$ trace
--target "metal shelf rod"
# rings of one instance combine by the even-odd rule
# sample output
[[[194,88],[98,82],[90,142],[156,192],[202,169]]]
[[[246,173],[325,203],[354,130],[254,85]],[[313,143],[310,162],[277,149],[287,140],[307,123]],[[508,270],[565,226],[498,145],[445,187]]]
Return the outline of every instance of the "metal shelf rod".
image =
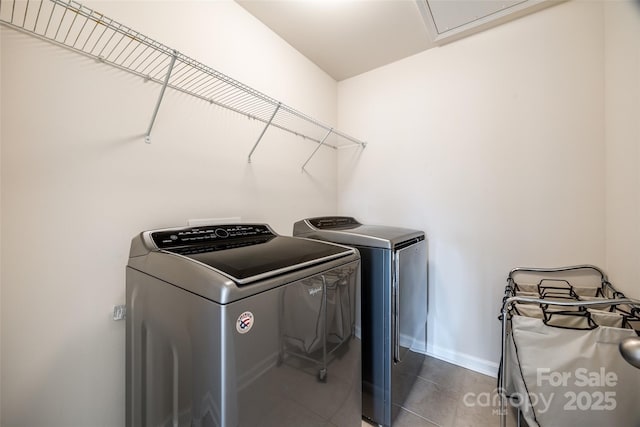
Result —
[[[314,155],[315,155],[318,150],[324,143],[329,136],[333,131],[333,129],[329,129],[329,130],[320,143],[302,166],[301,170],[304,171],[306,166]]]
[[[150,144],[150,136],[152,128],[154,123],[167,86],[171,73],[177,57],[178,52],[174,50],[174,54],[172,57],[162,88],[151,119],[151,122],[145,136],[145,142]]]
[[[261,140],[269,126],[270,126],[279,109],[280,109],[281,104],[279,103],[276,107],[271,117],[265,126],[260,135],[258,139],[254,145],[248,156],[248,163],[251,163],[251,157],[257,146]]]

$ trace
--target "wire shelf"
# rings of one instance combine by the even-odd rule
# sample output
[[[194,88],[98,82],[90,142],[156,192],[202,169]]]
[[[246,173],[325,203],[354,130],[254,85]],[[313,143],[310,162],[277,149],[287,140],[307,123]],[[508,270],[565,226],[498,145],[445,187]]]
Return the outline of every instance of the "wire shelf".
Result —
[[[162,90],[147,133],[148,140],[165,89],[167,87],[265,123],[265,128],[249,155],[249,159],[268,127],[272,126],[317,143],[336,149],[351,146],[365,147],[366,143],[333,128],[179,52],[72,0],[0,0],[0,23],[7,26],[59,45],[162,85]],[[334,141],[341,141],[331,144],[327,143],[327,137],[332,134],[338,136]]]

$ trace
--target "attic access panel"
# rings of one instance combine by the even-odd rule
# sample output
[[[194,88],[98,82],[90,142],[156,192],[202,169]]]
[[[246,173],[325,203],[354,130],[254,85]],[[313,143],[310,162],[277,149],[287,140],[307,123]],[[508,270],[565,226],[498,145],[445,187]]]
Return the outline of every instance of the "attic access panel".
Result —
[[[518,18],[564,1],[565,0],[417,0],[418,6],[432,37],[436,44],[444,44]]]

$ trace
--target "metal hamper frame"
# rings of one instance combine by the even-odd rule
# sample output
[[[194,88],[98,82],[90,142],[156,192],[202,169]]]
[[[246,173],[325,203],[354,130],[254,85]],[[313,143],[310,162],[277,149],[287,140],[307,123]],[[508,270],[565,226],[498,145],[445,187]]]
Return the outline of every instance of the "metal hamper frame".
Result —
[[[586,308],[603,304],[603,300],[583,301],[564,301],[553,299],[534,298],[515,295],[515,283],[514,275],[519,272],[548,274],[553,273],[560,273],[581,270],[592,270],[600,274],[601,282],[599,291],[603,296],[611,294],[612,298],[606,300],[606,305],[628,305],[632,307],[632,312],[636,315],[640,315],[640,300],[629,298],[614,288],[608,280],[606,274],[596,266],[586,264],[555,268],[534,268],[518,267],[510,271],[505,289],[500,317],[502,328],[502,343],[498,393],[500,397],[500,427],[506,427],[507,403],[508,398],[506,393],[508,369],[506,369],[508,360],[507,343],[510,331],[509,313],[514,304],[518,302],[576,308]],[[518,426],[520,426],[520,412],[518,408]]]

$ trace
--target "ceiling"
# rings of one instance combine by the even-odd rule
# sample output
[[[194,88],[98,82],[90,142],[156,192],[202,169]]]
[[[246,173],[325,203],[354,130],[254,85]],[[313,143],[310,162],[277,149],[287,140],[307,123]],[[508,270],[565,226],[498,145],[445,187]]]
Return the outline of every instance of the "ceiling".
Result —
[[[335,79],[339,81],[420,52],[433,46],[416,2],[409,0],[235,0],[243,7]]]
[[[261,21],[296,49],[338,81],[354,76],[442,44],[449,42],[554,4],[563,0],[236,0],[236,2]]]

